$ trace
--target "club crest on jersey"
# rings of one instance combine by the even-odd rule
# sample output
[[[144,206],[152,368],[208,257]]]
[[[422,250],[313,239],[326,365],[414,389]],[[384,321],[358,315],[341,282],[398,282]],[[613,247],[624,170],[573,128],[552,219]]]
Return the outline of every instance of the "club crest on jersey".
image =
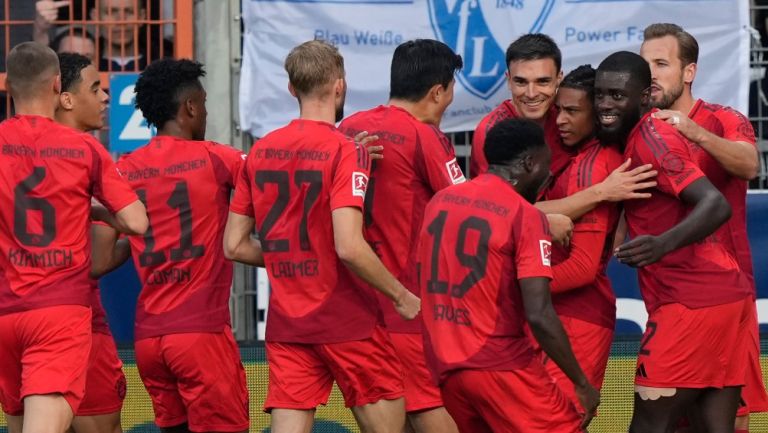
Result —
[[[465,182],[465,178],[461,169],[457,162],[456,158],[455,158],[445,164],[449,177],[454,185]]]
[[[551,266],[551,253],[552,255],[551,243],[550,241],[540,240],[540,250],[542,262],[543,266]]]
[[[552,10],[555,0],[428,0],[431,25],[438,39],[450,46],[464,60],[464,67],[458,72],[458,82],[472,94],[483,99],[488,99],[502,86],[505,80],[504,74],[507,68],[505,57],[506,46],[522,34],[539,32]]]
[[[366,191],[368,183],[368,177],[366,174],[359,172],[353,172],[352,181],[352,195],[364,198]]]

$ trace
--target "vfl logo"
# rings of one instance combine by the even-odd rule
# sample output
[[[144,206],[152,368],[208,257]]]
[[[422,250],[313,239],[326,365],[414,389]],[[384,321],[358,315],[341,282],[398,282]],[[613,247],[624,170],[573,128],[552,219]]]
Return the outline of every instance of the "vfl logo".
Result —
[[[360,197],[365,198],[366,191],[368,182],[368,177],[364,173],[358,172],[353,172],[352,181],[352,195]]]
[[[457,162],[456,158],[455,158],[445,164],[449,177],[451,181],[454,185],[465,182],[466,180],[460,167]]]
[[[543,266],[551,266],[551,242],[544,240],[540,240],[540,250],[542,261]]]
[[[555,0],[428,0],[431,24],[437,38],[451,47],[464,60],[464,66],[458,75],[458,81],[472,94],[483,99],[488,99],[502,86],[505,80],[504,74],[507,68],[505,57],[506,46],[523,33],[534,33],[540,31],[554,6]]]

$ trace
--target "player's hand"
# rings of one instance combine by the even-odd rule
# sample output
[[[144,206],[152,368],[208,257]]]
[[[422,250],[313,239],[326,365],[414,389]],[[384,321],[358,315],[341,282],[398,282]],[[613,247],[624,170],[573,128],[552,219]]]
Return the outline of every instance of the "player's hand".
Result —
[[[547,214],[546,216],[548,220],[550,231],[553,241],[565,247],[569,245],[573,229],[573,224],[570,218],[561,214]]]
[[[590,384],[587,381],[585,386],[575,386],[575,393],[585,412],[582,419],[581,429],[585,431],[592,419],[596,414],[596,410],[600,403],[600,393]]]
[[[402,318],[406,320],[412,320],[417,316],[421,308],[421,302],[419,298],[409,290],[404,289],[402,294],[394,303],[395,308]]]
[[[615,255],[619,262],[626,264],[633,267],[642,267],[652,264],[656,262],[669,252],[667,247],[663,240],[658,236],[642,235],[616,248]]]
[[[680,133],[688,139],[698,144],[702,140],[701,135],[703,129],[686,115],[678,111],[672,110],[661,110],[652,114],[653,117],[665,121],[676,128]]]
[[[372,160],[383,159],[383,153],[384,147],[381,145],[374,145],[374,143],[380,138],[376,135],[368,135],[368,131],[363,131],[359,133],[354,137],[354,142],[367,148],[367,150]]]
[[[70,2],[69,0],[60,1],[42,0],[38,0],[35,5],[36,11],[35,26],[40,30],[48,30],[52,25],[58,16],[58,10],[63,7],[69,6]]]
[[[601,201],[618,202],[631,199],[641,199],[650,198],[652,194],[645,192],[640,192],[646,189],[654,187],[658,184],[653,178],[657,175],[657,171],[652,169],[652,165],[648,164],[640,166],[628,171],[628,169],[631,163],[631,159],[627,159],[622,165],[617,168],[602,182],[598,186],[598,191]]]

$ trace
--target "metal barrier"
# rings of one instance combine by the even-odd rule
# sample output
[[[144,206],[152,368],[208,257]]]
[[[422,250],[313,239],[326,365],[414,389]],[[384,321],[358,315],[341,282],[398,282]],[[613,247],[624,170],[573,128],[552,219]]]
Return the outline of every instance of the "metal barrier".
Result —
[[[110,72],[136,72],[142,70],[149,61],[164,57],[192,58],[194,53],[194,28],[193,0],[133,0],[129,2],[114,0],[71,0],[69,4],[58,9],[58,17],[52,22],[35,13],[35,0],[4,0],[0,18],[0,88],[4,97],[3,106],[4,116],[11,112],[10,98],[5,97],[5,56],[15,44],[32,39],[42,43],[52,44],[62,51],[77,51],[87,55],[92,55],[100,70],[102,88],[108,88]],[[74,45],[73,38],[84,39],[89,41],[79,41]],[[49,25],[51,30],[40,30]]]

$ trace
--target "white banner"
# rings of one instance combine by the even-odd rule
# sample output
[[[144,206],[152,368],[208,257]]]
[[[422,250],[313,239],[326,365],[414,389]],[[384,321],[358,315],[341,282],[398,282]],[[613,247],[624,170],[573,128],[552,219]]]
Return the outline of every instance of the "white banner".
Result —
[[[504,80],[506,46],[525,32],[543,32],[553,37],[563,51],[563,68],[566,73],[578,65],[590,63],[595,67],[610,53],[621,50],[639,51],[643,30],[649,23],[674,21],[696,37],[700,45],[699,69],[694,85],[694,95],[712,102],[729,105],[745,113],[748,105],[749,65],[748,2],[744,0],[242,0],[245,26],[244,51],[240,91],[240,116],[242,128],[259,137],[298,116],[298,106],[287,90],[287,75],[283,68],[283,60],[292,47],[306,40],[323,39],[336,44],[345,58],[348,86],[346,113],[372,108],[387,101],[391,57],[395,47],[408,39],[421,38],[440,39],[462,55],[465,66],[458,75],[454,102],[448,109],[441,125],[445,131],[473,130],[479,119],[510,95]]]

